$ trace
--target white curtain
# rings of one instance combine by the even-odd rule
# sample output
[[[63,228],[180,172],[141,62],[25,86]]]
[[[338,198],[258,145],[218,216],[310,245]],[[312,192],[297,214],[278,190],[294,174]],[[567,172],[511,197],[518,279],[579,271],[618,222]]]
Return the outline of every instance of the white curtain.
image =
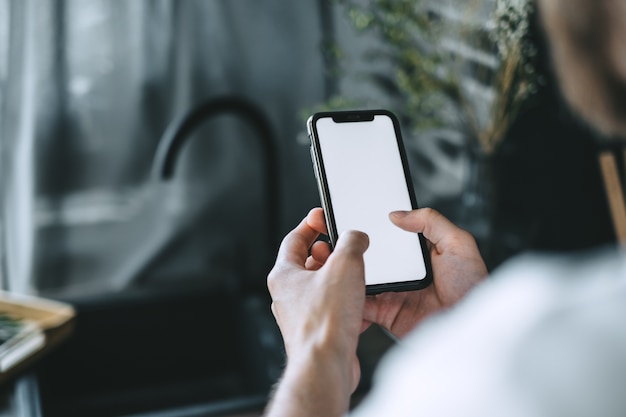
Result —
[[[0,76],[3,222],[10,286],[16,290],[56,295],[86,294],[117,290],[137,284],[129,274],[156,252],[192,218],[197,228],[161,254],[144,286],[190,281],[215,281],[217,286],[243,275],[256,275],[261,282],[272,250],[265,243],[264,189],[261,174],[263,164],[256,131],[237,117],[225,116],[206,124],[185,147],[172,184],[155,186],[147,180],[157,142],[170,121],[206,98],[232,93],[253,103],[271,122],[281,151],[282,195],[281,234],[317,201],[306,149],[295,142],[303,128],[302,111],[324,100],[325,82],[321,48],[320,1],[293,2],[269,1],[77,0],[0,0]]]

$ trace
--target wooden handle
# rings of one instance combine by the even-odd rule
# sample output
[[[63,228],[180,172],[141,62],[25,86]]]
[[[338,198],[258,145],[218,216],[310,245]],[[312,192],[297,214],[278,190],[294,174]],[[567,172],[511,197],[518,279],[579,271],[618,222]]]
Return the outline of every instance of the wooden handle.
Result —
[[[622,186],[619,176],[615,157],[611,151],[605,151],[599,154],[599,159],[603,176],[604,184],[614,228],[617,239],[621,246],[626,249],[626,208]]]

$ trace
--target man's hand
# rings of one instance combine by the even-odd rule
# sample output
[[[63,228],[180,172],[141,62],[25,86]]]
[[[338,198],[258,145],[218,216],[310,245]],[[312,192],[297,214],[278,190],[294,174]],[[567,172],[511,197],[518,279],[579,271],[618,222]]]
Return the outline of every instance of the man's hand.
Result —
[[[399,227],[409,232],[421,233],[428,239],[434,277],[433,284],[422,290],[406,292],[385,293],[367,298],[364,316],[365,320],[381,325],[401,339],[425,318],[434,313],[453,305],[459,300],[473,287],[484,279],[489,274],[472,235],[457,227],[442,215],[433,209],[426,208],[406,212],[395,212],[390,215],[391,221]]]
[[[407,212],[395,212],[390,215],[390,220],[399,227],[409,232],[422,233],[429,243],[434,279],[433,285],[421,290],[405,292],[390,292],[368,297],[365,304],[364,322],[377,323],[390,331],[397,337],[402,338],[424,319],[434,313],[451,306],[464,296],[470,289],[485,278],[488,273],[473,237],[467,232],[457,227],[437,211],[429,208],[424,208]],[[309,215],[308,223],[320,233],[327,233],[322,209],[313,209]],[[322,266],[330,253],[329,248],[319,242],[312,252],[313,259],[311,263]]]
[[[340,236],[333,254],[329,256],[322,242],[315,243],[320,232],[309,224],[310,214],[282,242],[275,265],[268,277],[268,286],[273,300],[272,311],[280,327],[288,357],[287,368],[271,405],[269,415],[303,415],[304,409],[315,413],[310,415],[341,415],[347,411],[349,397],[358,384],[360,373],[356,352],[359,335],[361,330],[365,296],[363,255],[369,243],[367,236],[359,232],[346,232]],[[320,250],[324,265],[316,261],[315,257],[320,258]]]

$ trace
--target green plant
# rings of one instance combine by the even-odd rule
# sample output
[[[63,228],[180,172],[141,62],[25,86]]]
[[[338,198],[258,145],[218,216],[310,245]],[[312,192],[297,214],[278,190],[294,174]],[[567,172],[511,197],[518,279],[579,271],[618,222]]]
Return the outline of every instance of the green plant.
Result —
[[[492,153],[505,136],[510,126],[535,93],[541,80],[533,67],[537,51],[529,34],[530,20],[534,15],[534,3],[529,0],[496,0],[493,10],[485,10],[493,1],[485,0],[457,1],[453,9],[442,7],[444,3],[427,0],[337,0],[347,13],[357,31],[373,35],[380,42],[370,48],[364,57],[369,63],[384,64],[381,69],[369,70],[365,78],[389,98],[391,107],[407,127],[414,130],[461,123],[485,153]],[[328,103],[343,103],[335,98]],[[477,89],[483,94],[476,94]]]

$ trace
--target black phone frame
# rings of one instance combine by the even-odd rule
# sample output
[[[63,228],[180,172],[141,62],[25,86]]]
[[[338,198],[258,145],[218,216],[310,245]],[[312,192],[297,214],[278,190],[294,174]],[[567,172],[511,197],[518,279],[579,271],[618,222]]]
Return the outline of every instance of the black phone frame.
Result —
[[[397,143],[412,208],[417,209],[419,208],[415,194],[407,156],[398,119],[392,112],[382,109],[356,110],[319,112],[312,115],[307,122],[307,128],[311,146],[311,156],[329,234],[331,249],[335,246],[338,236],[330,194],[328,187],[316,123],[320,118],[331,118],[337,123],[345,123],[373,121],[375,116],[379,115],[389,117],[393,124]],[[419,240],[426,269],[426,276],[419,280],[366,285],[366,292],[369,296],[385,292],[396,292],[418,290],[428,287],[433,282],[433,277],[430,253],[426,240],[422,234],[418,233]]]

